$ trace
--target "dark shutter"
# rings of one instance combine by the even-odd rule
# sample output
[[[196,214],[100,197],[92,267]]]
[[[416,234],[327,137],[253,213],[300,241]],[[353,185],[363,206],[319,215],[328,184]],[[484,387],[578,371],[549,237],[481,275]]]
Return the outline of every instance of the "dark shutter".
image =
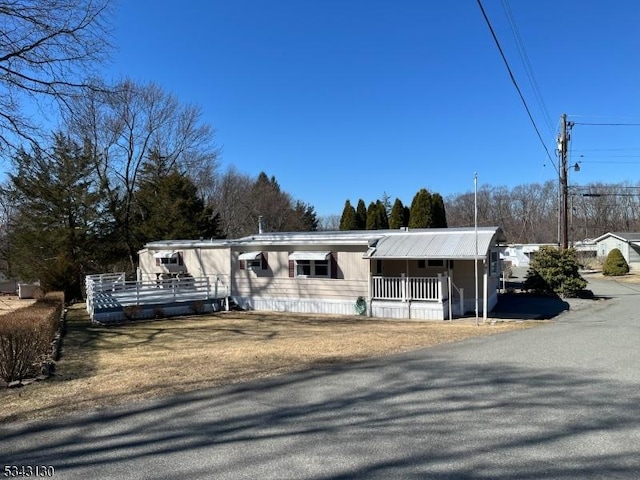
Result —
[[[261,255],[261,264],[262,270],[267,270],[268,268],[268,252],[262,252]]]
[[[244,270],[245,268],[245,260],[239,260],[239,268],[240,270]]]
[[[184,265],[183,257],[183,253],[182,252],[178,252],[177,254],[178,258],[178,265],[180,265],[180,266]]]
[[[338,278],[338,268],[337,257],[338,253],[336,252],[331,252],[330,257],[330,274],[331,278],[336,279]]]
[[[289,260],[289,277],[292,278],[295,276],[295,263],[293,260]]]

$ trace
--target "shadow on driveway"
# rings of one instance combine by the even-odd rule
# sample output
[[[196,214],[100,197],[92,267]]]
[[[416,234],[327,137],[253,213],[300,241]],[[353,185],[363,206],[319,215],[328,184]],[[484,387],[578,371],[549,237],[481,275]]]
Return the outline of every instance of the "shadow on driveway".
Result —
[[[544,320],[552,318],[570,309],[570,304],[557,296],[539,295],[523,293],[506,293],[498,295],[498,304],[489,315],[490,318],[514,319],[523,320]]]

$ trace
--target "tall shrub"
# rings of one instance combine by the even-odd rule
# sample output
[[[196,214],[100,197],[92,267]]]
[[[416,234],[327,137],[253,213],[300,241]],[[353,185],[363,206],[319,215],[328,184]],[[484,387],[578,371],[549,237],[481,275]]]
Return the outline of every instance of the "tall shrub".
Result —
[[[49,294],[34,304],[11,312],[0,317],[0,377],[8,383],[13,381],[31,377],[39,374],[40,361],[44,360],[51,351],[51,343],[59,327],[59,322],[62,311],[64,299],[63,295],[58,293],[54,295]]]
[[[543,246],[539,250],[531,262],[523,288],[540,293],[554,293],[563,297],[575,297],[586,287],[587,283],[578,272],[579,266],[574,249],[560,249],[555,247]]]
[[[610,251],[603,265],[602,274],[608,276],[619,276],[627,274],[629,271],[629,266],[622,253],[618,248],[614,248],[614,249]]]

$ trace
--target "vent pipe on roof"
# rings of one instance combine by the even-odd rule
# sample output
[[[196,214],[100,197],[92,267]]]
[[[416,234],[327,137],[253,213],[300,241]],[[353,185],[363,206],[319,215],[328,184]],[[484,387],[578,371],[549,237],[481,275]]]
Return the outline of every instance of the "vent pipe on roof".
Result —
[[[261,214],[258,218],[258,233],[261,234],[263,233],[263,217]]]

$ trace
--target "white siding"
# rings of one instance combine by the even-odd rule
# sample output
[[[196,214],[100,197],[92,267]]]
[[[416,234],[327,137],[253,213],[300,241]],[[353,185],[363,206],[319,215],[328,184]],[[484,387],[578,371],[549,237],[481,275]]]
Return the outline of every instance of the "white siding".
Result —
[[[184,264],[184,270],[194,277],[208,277],[213,280],[217,276],[228,285],[230,274],[230,259],[229,261],[230,250],[227,246],[222,248],[198,248],[182,249],[178,248],[175,250],[181,252]],[[165,272],[162,267],[156,265],[156,260],[153,255],[158,251],[146,249],[139,252],[139,266],[143,280],[155,280],[156,274]]]

